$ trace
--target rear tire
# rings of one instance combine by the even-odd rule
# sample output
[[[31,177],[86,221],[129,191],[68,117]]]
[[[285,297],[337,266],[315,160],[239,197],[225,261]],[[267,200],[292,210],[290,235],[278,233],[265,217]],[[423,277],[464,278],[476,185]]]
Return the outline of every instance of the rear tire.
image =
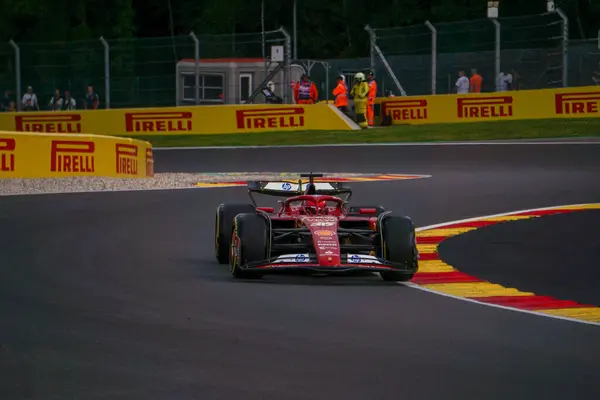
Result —
[[[234,219],[231,238],[231,247],[229,252],[231,272],[234,278],[242,279],[257,278],[262,277],[263,272],[259,270],[245,270],[240,267],[247,263],[265,260],[269,257],[268,250],[270,235],[268,224],[265,217],[257,214],[238,214]]]
[[[415,227],[411,219],[407,217],[389,215],[391,216],[385,216],[381,222],[382,240],[382,252],[381,257],[388,261],[396,263],[405,263],[412,268],[412,272],[404,272],[392,271],[380,273],[381,278],[385,281],[398,281],[403,282],[411,280],[418,269],[418,253],[416,243]]]
[[[229,254],[231,242],[231,234],[233,226],[233,220],[237,214],[252,213],[255,211],[255,207],[250,204],[220,204],[217,208],[216,212],[215,227],[215,256],[220,264],[229,264]]]

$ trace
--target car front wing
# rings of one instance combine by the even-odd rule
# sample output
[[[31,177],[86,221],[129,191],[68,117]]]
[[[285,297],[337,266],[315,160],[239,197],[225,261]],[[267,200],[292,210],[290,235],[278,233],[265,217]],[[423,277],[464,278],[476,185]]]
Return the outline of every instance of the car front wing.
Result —
[[[373,256],[361,254],[342,254],[339,266],[322,266],[318,264],[315,254],[289,254],[268,259],[258,262],[253,262],[240,266],[241,269],[248,270],[278,271],[287,270],[311,270],[317,272],[325,272],[329,273],[355,271],[360,271],[383,272],[390,271],[408,273],[415,273],[416,271],[414,264],[393,263]]]

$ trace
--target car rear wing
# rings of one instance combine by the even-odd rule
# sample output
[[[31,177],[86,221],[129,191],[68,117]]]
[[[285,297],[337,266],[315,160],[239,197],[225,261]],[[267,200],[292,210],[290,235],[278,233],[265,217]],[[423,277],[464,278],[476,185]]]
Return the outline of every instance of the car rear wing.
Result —
[[[252,181],[247,183],[249,192],[282,197],[291,197],[300,195],[305,193],[309,182],[304,183],[289,181]],[[334,196],[352,193],[351,188],[347,187],[341,182],[315,182],[313,184],[315,188],[315,194],[322,195],[329,195]]]
[[[248,191],[253,203],[256,204],[252,194],[259,194],[287,198],[304,194],[310,182],[278,181],[250,181],[248,184]],[[344,197],[343,201],[347,202],[352,195],[352,191],[350,187],[345,186],[342,182],[313,182],[315,191],[314,194],[321,195],[326,195]]]

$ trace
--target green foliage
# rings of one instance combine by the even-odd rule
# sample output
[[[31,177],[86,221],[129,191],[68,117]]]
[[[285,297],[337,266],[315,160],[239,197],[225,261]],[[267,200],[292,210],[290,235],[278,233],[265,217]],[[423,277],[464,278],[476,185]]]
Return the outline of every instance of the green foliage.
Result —
[[[7,41],[14,40],[21,49],[22,86],[34,85],[43,105],[56,87],[84,92],[88,82],[94,82],[101,97],[104,77],[103,48],[98,38],[105,37],[111,48],[112,106],[172,104],[174,97],[174,63],[183,58],[193,58],[194,48],[189,34],[192,30],[200,38],[200,54],[202,58],[232,57],[258,57],[262,56],[261,31],[261,0],[67,0],[59,4],[45,0],[0,0],[0,85],[13,86],[15,79],[14,52]],[[298,57],[315,59],[362,58],[356,61],[356,68],[365,68],[369,54],[368,36],[363,28],[366,23],[376,28],[413,26],[377,40],[386,54],[425,55],[429,52],[430,33],[422,23],[428,19],[439,28],[439,53],[455,53],[464,49],[463,43],[469,43],[469,52],[491,51],[494,38],[493,26],[486,19],[486,0],[390,0],[377,2],[366,0],[297,0]],[[596,38],[600,17],[600,0],[563,0],[557,2],[570,18],[572,39]],[[282,26],[293,35],[293,0],[265,0],[265,29],[272,32]],[[524,41],[545,46],[549,36],[547,28],[524,29],[510,28],[507,32],[503,34],[503,49],[520,48]],[[541,14],[546,10],[546,0],[501,0],[501,17]],[[281,35],[267,35],[267,51],[271,44],[283,44]],[[402,66],[423,72],[426,62]],[[426,77],[414,77],[415,81],[426,81]],[[472,20],[468,23],[452,24],[462,20]]]
[[[265,146],[274,144],[283,145],[329,144],[350,143],[379,143],[412,142],[456,141],[523,139],[600,137],[600,120],[596,119],[566,119],[507,121],[465,123],[453,124],[398,125],[358,131],[340,131],[270,132],[211,135],[176,135],[154,136],[136,136],[137,139],[149,141],[156,147],[232,146]]]
[[[46,0],[2,0],[0,19],[0,37],[5,41],[12,38],[17,42],[36,42],[95,39],[101,36],[108,38],[146,37],[187,35],[192,30],[199,34],[222,34],[255,32],[260,30],[260,0],[68,0],[59,6]],[[367,23],[378,28],[419,24],[428,19],[435,23],[469,19],[485,18],[485,0],[389,0],[385,3],[366,0],[297,0],[299,52],[307,57],[319,58],[358,57],[365,55],[368,40],[362,28]],[[600,2],[591,0],[572,0],[560,2],[560,6],[569,14],[574,26],[573,33],[575,38],[596,36],[600,16]],[[293,1],[264,0],[266,29],[271,30],[284,26],[291,32]],[[544,13],[546,0],[513,0],[501,2],[501,17]]]

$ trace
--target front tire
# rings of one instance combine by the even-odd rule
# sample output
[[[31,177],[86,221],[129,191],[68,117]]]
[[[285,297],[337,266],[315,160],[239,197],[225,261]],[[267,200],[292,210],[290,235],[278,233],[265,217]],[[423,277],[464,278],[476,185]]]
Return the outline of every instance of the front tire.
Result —
[[[416,244],[416,239],[415,226],[410,218],[401,216],[385,216],[381,222],[382,242],[381,257],[388,261],[396,263],[403,263],[407,265],[411,268],[411,272],[388,271],[380,273],[381,278],[385,281],[398,281],[403,282],[411,280],[418,269],[418,252]]]
[[[251,213],[255,211],[254,205],[249,204],[220,204],[217,208],[215,222],[215,256],[220,264],[229,264],[229,253],[231,242],[231,234],[233,225],[233,221],[236,215],[246,213]]]
[[[229,256],[230,261],[231,272],[234,278],[242,279],[255,278],[260,278],[264,274],[259,270],[246,270],[241,267],[248,263],[261,261],[269,258],[268,252],[270,237],[268,222],[265,217],[257,214],[239,214],[234,218],[231,239],[231,244]]]

